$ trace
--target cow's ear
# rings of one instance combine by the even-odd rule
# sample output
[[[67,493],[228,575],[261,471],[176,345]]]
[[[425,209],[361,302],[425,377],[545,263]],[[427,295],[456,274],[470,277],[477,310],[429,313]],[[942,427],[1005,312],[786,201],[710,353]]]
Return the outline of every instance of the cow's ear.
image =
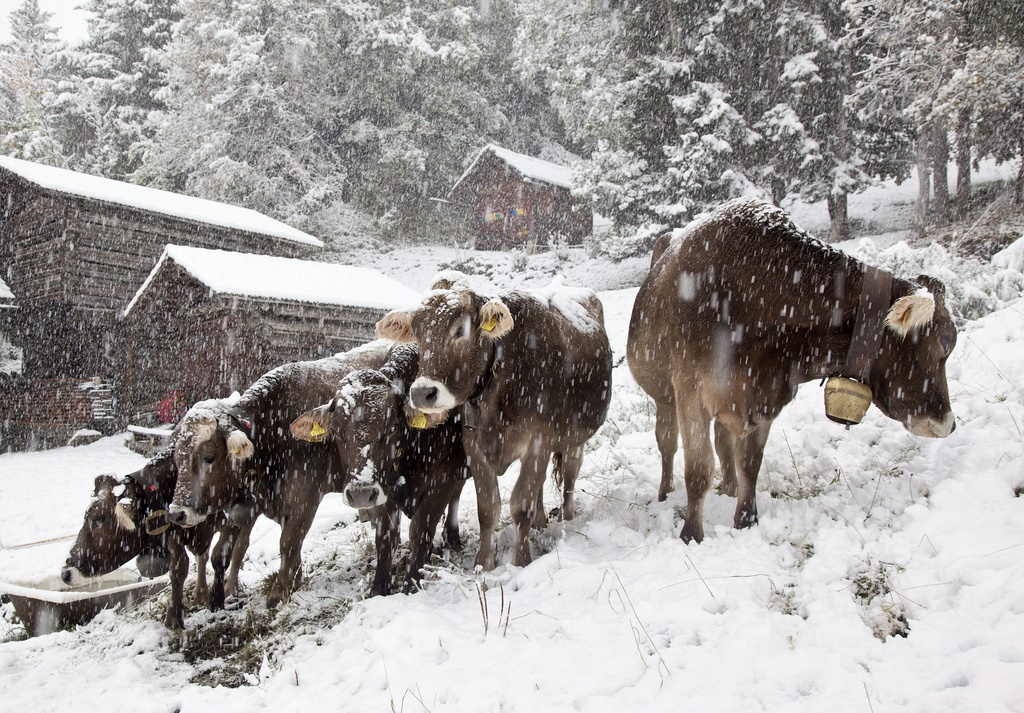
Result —
[[[114,510],[115,518],[118,527],[127,531],[132,532],[136,530],[136,526],[134,520],[134,508],[126,505],[119,501],[115,506]]]
[[[392,310],[376,324],[376,333],[378,337],[402,343],[415,342],[411,329],[414,310]]]
[[[331,435],[331,415],[334,402],[333,400],[328,404],[320,406],[304,413],[294,420],[290,426],[290,431],[293,438],[300,440],[317,443],[326,441]]]
[[[227,436],[226,443],[228,453],[233,460],[241,462],[251,458],[254,453],[254,447],[252,442],[246,434],[239,430],[234,430]]]
[[[98,497],[110,495],[113,489],[122,483],[115,475],[108,474],[97,475],[94,481],[94,489],[93,496]]]
[[[507,306],[500,299],[492,299],[484,304],[480,310],[480,326],[483,336],[493,339],[498,339],[508,333],[514,327],[514,320]]]
[[[931,295],[921,294],[914,294],[899,298],[891,307],[885,319],[885,325],[896,334],[905,338],[909,333],[929,323],[933,316],[935,308],[935,301]]]

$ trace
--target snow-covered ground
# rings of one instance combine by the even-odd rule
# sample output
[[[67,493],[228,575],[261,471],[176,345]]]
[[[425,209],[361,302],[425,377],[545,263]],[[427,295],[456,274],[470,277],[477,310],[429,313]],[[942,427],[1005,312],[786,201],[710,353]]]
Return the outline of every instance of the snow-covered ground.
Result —
[[[390,710],[395,711],[773,711],[1024,711],[1024,478],[1024,278],[1011,259],[1000,269],[883,241],[846,246],[878,264],[908,273],[925,264],[949,282],[954,311],[966,316],[947,373],[958,429],[946,440],[919,440],[872,408],[863,423],[847,431],[824,418],[820,385],[806,384],[772,429],[758,487],[759,525],[746,531],[731,529],[733,499],[713,493],[707,498],[705,542],[687,545],[678,540],[684,493],[656,502],[660,463],[653,433],[653,408],[620,364],[609,420],[589,446],[577,491],[577,518],[534,534],[535,562],[523,569],[504,564],[486,575],[470,571],[478,536],[471,487],[461,507],[465,551],[432,562],[423,592],[366,600],[373,535],[335,495],[324,500],[302,553],[306,582],[289,603],[273,613],[263,607],[264,579],[277,570],[277,526],[261,519],[241,578],[245,591],[236,610],[214,614],[192,608],[184,636],[161,626],[164,597],[127,612],[107,611],[78,629],[23,640],[9,604],[0,607],[0,711],[220,711]],[[58,572],[71,543],[66,540],[16,550],[10,547],[76,532],[97,473],[127,473],[144,462],[115,436],[84,447],[0,456],[0,579],[33,579]],[[599,287],[616,359],[622,355],[639,265],[596,263],[572,252],[530,260],[424,248],[379,255],[370,265],[420,290],[441,265],[475,259],[481,284],[540,284],[559,266],[574,281]],[[499,562],[506,562],[513,538],[507,519],[499,540]],[[501,478],[506,497],[516,478],[514,470]],[[544,496],[552,508],[559,499],[549,483]]]

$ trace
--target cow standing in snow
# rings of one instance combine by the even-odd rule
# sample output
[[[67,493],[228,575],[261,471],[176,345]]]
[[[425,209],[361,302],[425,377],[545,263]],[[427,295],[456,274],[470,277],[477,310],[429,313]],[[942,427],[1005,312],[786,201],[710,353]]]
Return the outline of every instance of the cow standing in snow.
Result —
[[[672,489],[673,460],[681,433],[685,456],[686,514],[681,536],[685,541],[702,541],[702,506],[713,477],[715,450],[723,467],[723,492],[738,497],[733,526],[746,527],[757,522],[755,486],[771,424],[803,382],[833,376],[856,376],[870,388],[874,405],[919,437],[946,437],[954,430],[944,366],[956,342],[956,332],[943,301],[944,287],[939,280],[922,276],[914,284],[865,265],[799,230],[784,211],[760,201],[739,198],[673,235],[661,236],[653,251],[651,269],[635,298],[626,351],[633,377],[657,404],[656,437],[662,457],[661,501]],[[714,420],[714,452],[709,434]]]
[[[528,537],[531,526],[543,527],[547,520],[540,502],[548,460],[553,460],[564,489],[561,517],[573,517],[573,489],[582,461],[584,443],[604,422],[611,395],[611,351],[604,327],[602,306],[593,291],[555,286],[542,291],[510,291],[489,299],[470,288],[461,278],[440,277],[416,309],[392,311],[377,324],[378,336],[402,342],[417,342],[420,355],[419,375],[410,391],[411,406],[429,414],[459,409],[464,443],[477,493],[482,542],[475,563],[488,571],[495,566],[494,531],[502,503],[496,479],[517,459],[522,466],[509,506],[518,531],[512,561],[520,567],[532,561]]]

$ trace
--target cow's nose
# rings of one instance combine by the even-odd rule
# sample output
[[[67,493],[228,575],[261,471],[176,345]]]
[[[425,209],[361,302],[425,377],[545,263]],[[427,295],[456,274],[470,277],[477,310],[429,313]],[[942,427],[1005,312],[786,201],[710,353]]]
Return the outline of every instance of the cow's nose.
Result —
[[[188,513],[184,510],[181,510],[169,513],[168,518],[171,523],[178,526],[184,526],[188,519]]]
[[[437,387],[433,385],[419,385],[412,388],[410,392],[411,399],[414,405],[422,407],[431,407],[435,405],[437,401],[439,392]]]
[[[70,585],[72,580],[72,574],[69,568],[64,568],[61,573],[61,579],[65,585]]]

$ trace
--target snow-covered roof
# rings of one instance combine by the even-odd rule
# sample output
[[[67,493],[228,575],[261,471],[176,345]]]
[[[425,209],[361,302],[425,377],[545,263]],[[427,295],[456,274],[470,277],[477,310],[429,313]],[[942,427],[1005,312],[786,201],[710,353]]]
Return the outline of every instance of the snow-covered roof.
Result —
[[[0,278],[0,300],[14,300],[14,295],[8,286],[2,278]]]
[[[104,201],[163,215],[264,235],[323,248],[323,243],[311,235],[250,209],[86,174],[9,157],[0,157],[0,166],[43,188],[68,194]]]
[[[511,167],[527,181],[545,183],[565,188],[572,188],[572,169],[547,161],[511,151],[494,144],[489,144],[480,150],[469,167],[458,180],[452,188],[453,193],[466,177],[472,173],[478,163],[485,154],[491,153]]]
[[[415,304],[421,299],[419,294],[373,269],[305,260],[174,245],[168,245],[148,277],[123,312],[126,317],[167,262],[171,260],[216,294],[253,298],[278,299],[317,304],[325,304],[384,309],[391,309]]]

